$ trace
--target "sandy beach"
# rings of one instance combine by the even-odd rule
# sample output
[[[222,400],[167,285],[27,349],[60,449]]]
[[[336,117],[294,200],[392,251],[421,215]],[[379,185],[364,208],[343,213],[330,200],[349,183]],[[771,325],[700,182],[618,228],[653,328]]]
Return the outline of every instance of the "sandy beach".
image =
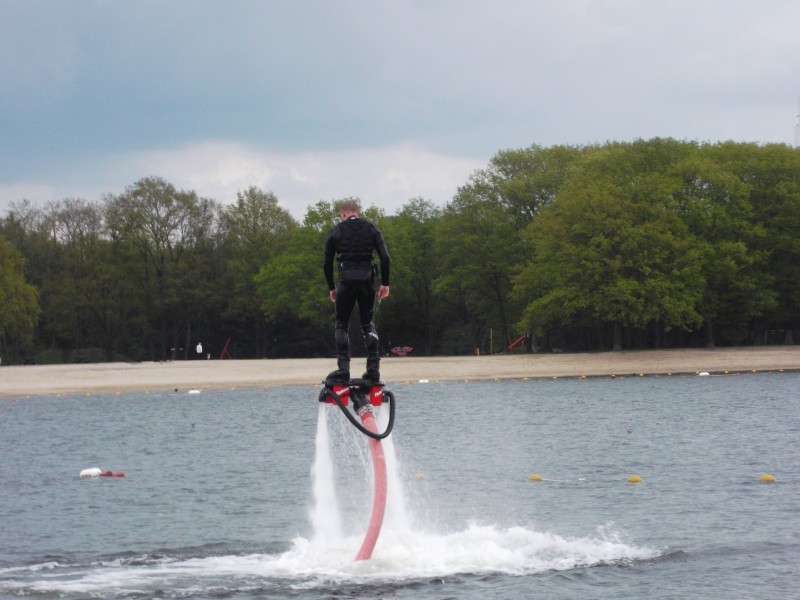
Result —
[[[565,354],[529,354],[482,356],[385,358],[382,362],[382,375],[387,384],[418,381],[471,380],[562,377],[695,375],[699,373],[725,374],[800,370],[800,346],[769,346],[762,347],[633,351]],[[260,360],[206,360],[166,362],[76,364],[53,365],[0,366],[0,396],[11,396],[74,393],[175,390],[241,387],[271,387],[285,385],[318,385],[328,372],[336,368],[334,359],[264,359]],[[361,374],[364,358],[355,358],[352,367],[354,375]]]

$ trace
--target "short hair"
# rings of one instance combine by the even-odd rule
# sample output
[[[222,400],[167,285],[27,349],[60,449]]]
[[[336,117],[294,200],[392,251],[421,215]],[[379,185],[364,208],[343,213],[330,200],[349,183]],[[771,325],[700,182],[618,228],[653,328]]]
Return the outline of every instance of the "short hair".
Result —
[[[339,203],[338,209],[339,211],[356,212],[360,212],[360,201],[356,198],[346,198]]]

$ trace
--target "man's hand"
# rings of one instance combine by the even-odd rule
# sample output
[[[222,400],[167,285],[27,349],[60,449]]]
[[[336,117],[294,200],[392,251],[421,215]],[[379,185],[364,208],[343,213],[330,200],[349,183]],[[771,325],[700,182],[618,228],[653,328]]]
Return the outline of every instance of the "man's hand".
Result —
[[[333,289],[329,291],[329,295],[331,302],[335,302],[336,298],[336,291],[337,290]]]
[[[378,300],[382,300],[389,296],[390,291],[389,286],[381,285],[378,289],[377,294]]]

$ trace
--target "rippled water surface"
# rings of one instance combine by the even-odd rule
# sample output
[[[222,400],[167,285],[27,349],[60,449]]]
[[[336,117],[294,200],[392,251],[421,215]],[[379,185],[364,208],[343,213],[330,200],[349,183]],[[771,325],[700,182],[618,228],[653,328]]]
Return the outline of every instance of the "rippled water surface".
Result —
[[[386,520],[371,561],[353,562],[369,519],[372,468],[366,442],[331,405],[320,410],[315,386],[273,388],[0,398],[0,598],[414,598],[800,598],[800,375],[775,373],[700,377],[651,377],[391,384],[398,403],[394,432],[384,444],[391,478]],[[321,492],[311,468],[323,458],[332,461],[336,497]],[[80,479],[78,473],[89,466],[125,472],[125,478]],[[760,482],[762,473],[775,475],[776,483]],[[642,483],[627,483],[630,475],[640,475]]]

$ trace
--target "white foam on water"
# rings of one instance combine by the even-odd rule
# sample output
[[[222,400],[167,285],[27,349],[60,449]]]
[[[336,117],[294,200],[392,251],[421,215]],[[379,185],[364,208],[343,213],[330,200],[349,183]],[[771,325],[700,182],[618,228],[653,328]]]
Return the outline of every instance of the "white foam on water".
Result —
[[[401,467],[398,460],[393,437],[391,434],[382,441],[387,469],[387,504],[384,525],[387,529],[395,531],[406,531],[410,529],[411,523],[407,508],[406,499],[401,477]],[[385,431],[388,425],[388,407],[382,406],[377,415],[377,425],[380,432]]]
[[[65,580],[64,575],[52,580],[45,577],[24,587],[32,592],[115,596],[142,593],[165,587],[185,590],[191,585],[204,593],[221,586],[238,588],[266,581],[290,581],[292,587],[303,589],[339,584],[388,583],[465,574],[499,574],[518,576],[651,559],[661,554],[651,549],[636,547],[623,542],[612,532],[598,530],[595,536],[571,539],[521,526],[502,528],[489,525],[468,524],[463,530],[442,534],[386,528],[371,560],[359,562],[352,560],[361,542],[360,536],[345,536],[336,543],[296,538],[291,549],[281,554],[254,554],[243,556],[217,556],[167,561],[156,565],[96,567]]]
[[[313,491],[312,505],[309,515],[315,538],[319,543],[326,544],[342,538],[342,527],[334,477],[334,467],[327,421],[326,403],[320,403],[319,407],[317,428],[315,440],[316,449],[314,462],[311,469]]]

